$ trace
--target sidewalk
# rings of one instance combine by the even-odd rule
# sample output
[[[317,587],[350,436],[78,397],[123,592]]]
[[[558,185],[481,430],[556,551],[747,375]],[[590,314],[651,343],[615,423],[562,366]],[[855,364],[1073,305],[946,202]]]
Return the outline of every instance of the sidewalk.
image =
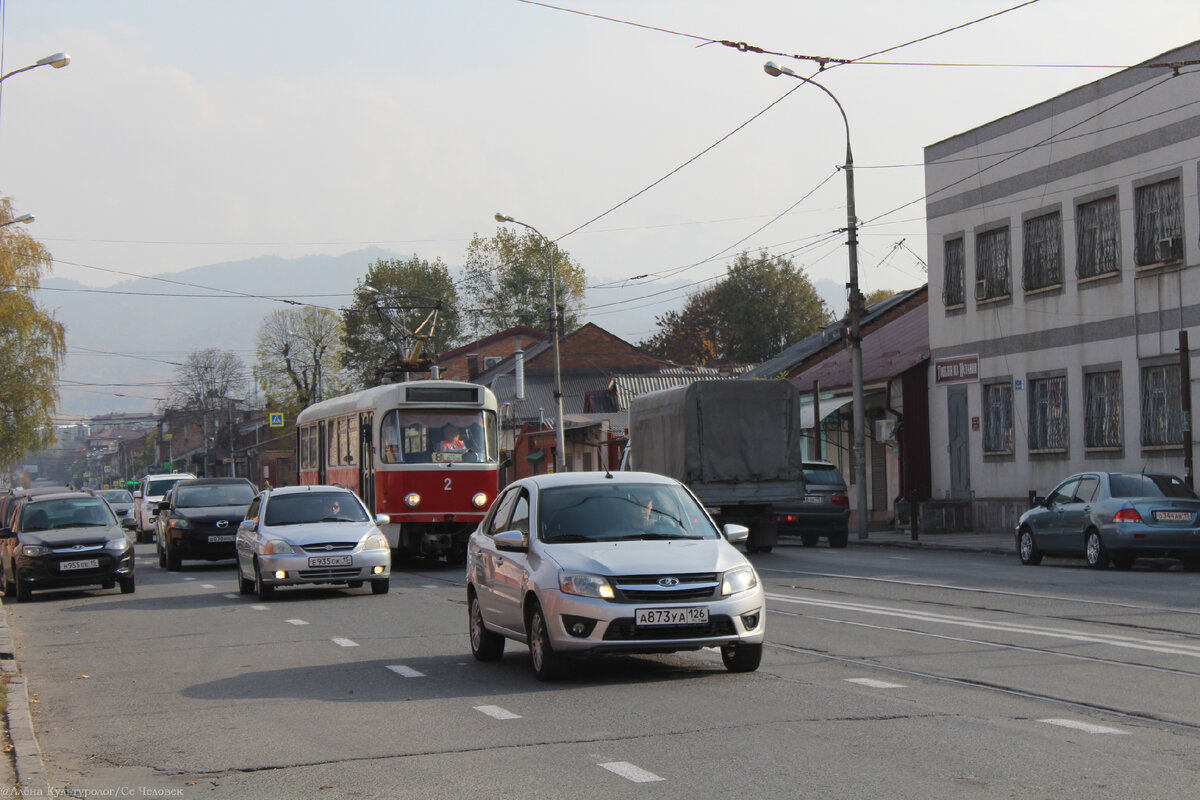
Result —
[[[920,550],[958,551],[1003,554],[1016,554],[1014,534],[1005,533],[984,533],[968,532],[954,533],[932,532],[919,532],[918,539],[914,541],[910,530],[874,529],[869,530],[867,539],[859,539],[856,531],[851,529],[847,547],[881,546]],[[800,546],[799,537],[780,536],[778,544],[782,546]],[[823,540],[820,546],[827,546]]]
[[[26,684],[15,659],[15,651],[2,602],[0,602],[0,674],[4,681],[6,714],[3,721],[6,735],[0,738],[6,752],[0,756],[0,792],[5,796],[19,797],[25,795],[33,797],[51,797],[40,748],[34,733]],[[12,792],[5,792],[6,787],[14,787]]]

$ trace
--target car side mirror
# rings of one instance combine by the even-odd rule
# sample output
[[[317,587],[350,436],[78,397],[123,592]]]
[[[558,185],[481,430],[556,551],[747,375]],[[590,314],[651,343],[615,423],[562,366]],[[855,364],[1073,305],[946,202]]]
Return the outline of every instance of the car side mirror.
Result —
[[[1047,498],[1042,496],[1034,496],[1032,499],[1032,507],[1039,507],[1047,505]]]
[[[170,501],[161,501],[155,504],[156,511],[160,513],[169,509],[170,505]]]
[[[723,531],[727,540],[731,543],[741,543],[747,541],[749,536],[749,528],[743,525],[730,523],[723,526]]]
[[[528,543],[525,534],[517,530],[511,530],[498,533],[493,537],[496,546],[499,550],[520,552],[528,550]]]
[[[504,467],[512,467],[513,463],[513,457],[511,452],[506,452],[503,456],[500,464]]]
[[[390,523],[390,515],[381,513],[375,515],[375,524],[378,526],[386,525]]]
[[[141,491],[140,490],[136,490],[132,492],[132,495],[135,500],[137,499],[141,499],[142,495]]]

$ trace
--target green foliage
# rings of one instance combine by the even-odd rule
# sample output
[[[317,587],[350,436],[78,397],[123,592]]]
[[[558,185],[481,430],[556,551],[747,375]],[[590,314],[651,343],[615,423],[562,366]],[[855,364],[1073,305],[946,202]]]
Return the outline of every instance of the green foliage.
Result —
[[[353,302],[343,313],[342,353],[341,361],[352,382],[361,388],[377,385],[386,365],[400,354],[412,352],[416,341],[403,333],[400,327],[414,333],[435,307],[438,312],[432,336],[421,342],[421,352],[428,357],[452,348],[460,336],[460,318],[458,294],[446,265],[438,258],[432,263],[414,256],[407,260],[378,260],[369,267],[363,281],[356,290]]]
[[[0,294],[0,465],[11,465],[29,453],[49,446],[54,440],[53,418],[58,402],[57,384],[59,372],[66,354],[64,326],[54,318],[53,313],[38,306],[31,297],[42,277],[50,272],[51,254],[19,226],[0,227],[0,289],[16,288]],[[0,203],[0,222],[14,217],[10,198],[1,198]]]
[[[560,310],[563,314],[565,331],[579,328],[587,277],[583,268],[573,261],[565,250],[528,229],[519,234],[506,227],[500,227],[494,237],[487,239],[474,235],[468,247],[462,284],[466,303],[471,307],[473,329],[469,335],[475,339],[519,325],[544,330],[549,327],[550,295],[549,289],[550,265],[552,261]]]
[[[888,289],[877,289],[864,296],[864,307],[869,308],[874,305],[895,295],[898,292]]]

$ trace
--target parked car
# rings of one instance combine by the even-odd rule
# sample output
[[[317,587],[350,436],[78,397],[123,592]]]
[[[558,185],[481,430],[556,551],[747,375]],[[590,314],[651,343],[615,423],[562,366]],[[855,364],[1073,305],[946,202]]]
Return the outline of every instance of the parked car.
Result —
[[[84,489],[87,493],[95,495],[106,501],[117,517],[123,528],[134,528],[136,524],[134,513],[134,499],[131,493],[125,489]]]
[[[829,461],[807,460],[803,462],[805,494],[801,505],[776,505],[775,518],[779,535],[798,535],[805,547],[816,546],[821,536],[826,537],[831,548],[843,548],[847,545],[850,513],[847,485],[841,471]]]
[[[1091,568],[1104,569],[1111,563],[1120,569],[1129,569],[1138,557],[1169,557],[1181,559],[1187,570],[1200,570],[1200,500],[1186,483],[1174,475],[1157,473],[1088,472],[1072,475],[1062,482],[1046,497],[1035,497],[1031,508],[1019,518],[1016,533],[1016,546],[1021,562],[1027,565],[1038,565],[1044,556],[1084,557]]]
[[[546,681],[562,676],[568,669],[567,657],[603,653],[656,653],[719,647],[727,670],[752,672],[760,665],[765,628],[765,596],[754,566],[730,542],[746,542],[748,528],[728,523],[721,532],[692,493],[677,480],[654,474],[585,472],[542,475],[513,482],[498,496],[468,542],[467,587],[470,644],[474,657],[484,662],[501,658],[507,638],[528,644],[535,676]]]
[[[33,590],[90,585],[98,585],[107,590],[119,584],[122,593],[133,593],[135,588],[133,547],[108,504],[100,498],[81,492],[62,492],[34,495],[23,498],[13,517],[13,526],[0,528],[0,577],[5,595],[23,602],[30,600]]]
[[[137,542],[149,541],[151,533],[155,531],[157,505],[171,488],[181,480],[195,478],[195,474],[185,472],[181,473],[153,474],[144,476],[138,489],[133,492],[135,500],[135,526]]]
[[[199,478],[180,480],[166,495],[156,508],[156,550],[160,567],[173,571],[180,570],[183,559],[216,561],[236,558],[235,538],[238,528],[257,493],[257,488],[245,478]]]
[[[357,589],[369,580],[373,594],[386,594],[390,588],[391,550],[379,527],[389,523],[387,514],[373,515],[354,492],[339,486],[308,485],[267,489],[254,499],[237,531],[236,550],[240,593],[255,594],[264,601],[277,587],[304,584],[340,584]]]

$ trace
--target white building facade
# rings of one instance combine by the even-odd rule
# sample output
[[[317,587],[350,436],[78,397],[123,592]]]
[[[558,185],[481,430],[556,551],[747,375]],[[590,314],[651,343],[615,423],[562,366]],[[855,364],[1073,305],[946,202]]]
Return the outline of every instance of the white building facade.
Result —
[[[1200,344],[1200,41],[925,148],[929,264],[930,406],[933,498],[972,506],[976,529],[1009,529],[1033,493],[1044,495],[1070,473],[1087,469],[1185,472],[1185,398],[1196,361],[1181,355],[1182,331],[1193,349]]]

